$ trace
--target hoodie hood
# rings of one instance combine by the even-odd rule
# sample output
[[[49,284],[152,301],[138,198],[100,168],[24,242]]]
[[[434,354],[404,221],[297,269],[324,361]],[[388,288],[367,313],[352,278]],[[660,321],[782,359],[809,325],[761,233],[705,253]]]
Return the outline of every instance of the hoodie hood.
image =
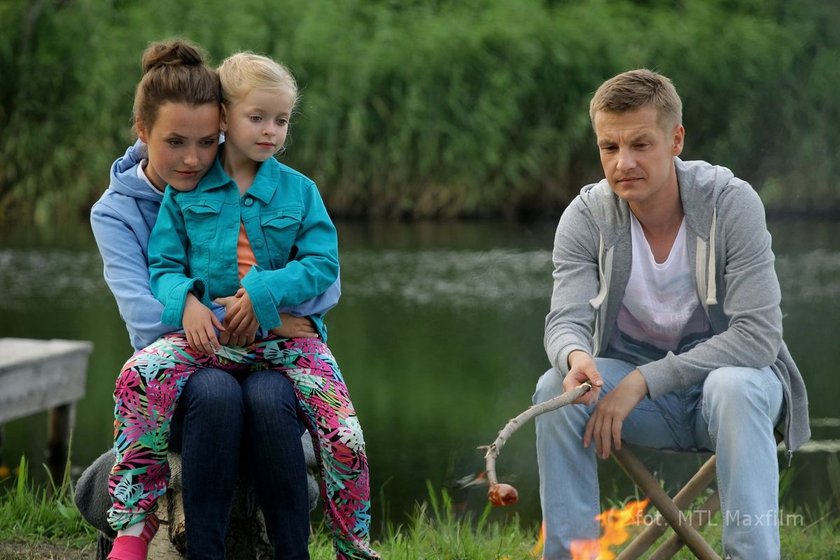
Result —
[[[109,190],[131,197],[153,201],[159,204],[162,199],[163,193],[151,189],[146,181],[137,175],[137,165],[146,158],[147,150],[145,144],[138,140],[134,145],[128,147],[124,155],[116,159],[111,167]]]
[[[702,161],[684,161],[679,158],[674,158],[677,180],[683,208],[691,208],[692,212],[686,212],[684,218],[687,231],[697,241],[696,246],[691,248],[691,257],[697,259],[698,281],[701,299],[706,306],[717,303],[716,269],[717,265],[716,245],[717,209],[720,199],[733,188],[751,188],[747,183],[735,177],[729,169]],[[600,231],[600,265],[599,274],[602,288],[597,297],[591,301],[596,310],[606,297],[606,288],[610,283],[614,249],[623,252],[629,251],[630,238],[626,234],[629,228],[630,214],[629,206],[613,192],[607,180],[603,179],[598,183],[585,186],[581,191],[580,200],[602,227]]]
[[[720,166],[712,165],[703,161],[685,161],[675,158],[676,173],[682,202],[684,208],[691,208],[697,210],[685,214],[686,227],[692,231],[695,236],[706,241],[713,240],[716,217],[717,202],[727,188],[738,188],[742,187],[751,188],[747,183],[735,177],[730,169]]]
[[[736,178],[729,169],[702,161],[684,161],[679,158],[674,159],[681,200],[684,208],[691,208],[692,212],[685,213],[686,227],[696,236],[707,242],[712,235],[712,225],[717,201],[725,192],[727,188],[744,186],[750,188],[746,182]],[[623,236],[629,227],[629,206],[615,194],[605,178],[599,182],[584,186],[580,193],[580,200],[596,219],[598,224],[610,224],[611,227],[602,229],[601,233],[606,248],[614,246],[619,238]]]

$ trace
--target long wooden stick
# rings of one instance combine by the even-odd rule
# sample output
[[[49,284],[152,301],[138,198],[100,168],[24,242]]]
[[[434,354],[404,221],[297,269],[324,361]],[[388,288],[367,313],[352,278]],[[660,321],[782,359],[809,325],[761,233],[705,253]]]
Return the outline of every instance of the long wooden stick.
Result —
[[[563,406],[570,404],[593,387],[588,383],[583,383],[574,389],[544,402],[533,405],[509,421],[502,429],[493,443],[488,446],[482,446],[478,448],[486,450],[485,457],[485,470],[490,489],[491,500],[497,505],[505,505],[516,502],[515,489],[509,487],[514,495],[507,497],[503,496],[499,498],[499,504],[493,498],[494,489],[498,490],[499,485],[495,469],[496,460],[506,442],[521,426],[540,414],[555,410]]]
[[[683,510],[691,505],[695,498],[700,495],[715,478],[716,466],[716,457],[712,456],[682,488],[673,499],[673,503],[679,510]],[[651,523],[647,524],[644,530],[633,539],[628,546],[619,553],[616,560],[635,560],[640,557],[665,533],[669,526],[663,516],[659,513]],[[703,507],[698,511],[705,511],[707,507]],[[709,519],[713,512],[709,511]],[[716,512],[719,505],[714,508]]]
[[[665,491],[660,487],[659,483],[636,457],[625,446],[620,449],[613,449],[612,454],[620,466],[653,503],[671,527],[681,538],[699,560],[720,560],[720,558],[693,526],[683,522],[680,511]]]

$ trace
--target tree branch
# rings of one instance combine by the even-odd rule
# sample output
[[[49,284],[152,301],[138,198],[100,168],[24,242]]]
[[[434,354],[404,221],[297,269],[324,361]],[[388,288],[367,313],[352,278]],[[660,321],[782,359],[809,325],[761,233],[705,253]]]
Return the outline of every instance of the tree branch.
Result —
[[[515,488],[511,485],[498,483],[495,467],[496,460],[507,440],[524,424],[533,418],[544,413],[552,411],[571,403],[590,390],[592,386],[588,383],[583,383],[574,389],[549,400],[530,407],[509,421],[502,429],[493,443],[488,446],[480,446],[479,449],[486,450],[485,457],[485,471],[490,488],[487,495],[494,505],[507,505],[517,502],[518,494]]]

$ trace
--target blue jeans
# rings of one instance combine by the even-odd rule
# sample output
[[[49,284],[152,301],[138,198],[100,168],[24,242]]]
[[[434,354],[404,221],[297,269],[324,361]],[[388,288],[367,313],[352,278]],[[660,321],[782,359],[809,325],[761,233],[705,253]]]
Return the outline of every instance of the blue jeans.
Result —
[[[773,429],[781,417],[783,395],[781,383],[769,367],[761,369],[725,367],[711,371],[703,384],[666,394],[654,400],[645,397],[623,422],[622,435],[623,441],[646,447],[681,450],[713,450],[717,456],[717,475],[722,511],[724,558],[777,560],[780,556],[778,521],[778,461]],[[547,531],[543,560],[570,559],[569,547],[572,540],[599,538],[600,532],[595,517],[599,512],[599,491],[594,441],[587,450],[582,444],[583,432],[594,406],[570,405],[536,417],[537,446],[542,512]],[[612,390],[635,366],[619,360],[598,357],[595,362],[604,382],[602,393]],[[543,402],[563,392],[562,376],[554,369],[546,372],[538,382],[533,403]]]
[[[180,431],[181,441],[172,441],[173,446],[181,448],[184,508],[186,517],[187,559],[223,559],[231,506],[240,465],[246,466],[265,520],[275,559],[292,560],[308,559],[309,509],[305,460],[301,442],[303,427],[297,416],[297,400],[290,381],[280,373],[273,371],[256,372],[239,379],[224,371],[203,368],[192,375],[183,390],[174,422],[173,435]],[[183,430],[175,428],[182,421]]]

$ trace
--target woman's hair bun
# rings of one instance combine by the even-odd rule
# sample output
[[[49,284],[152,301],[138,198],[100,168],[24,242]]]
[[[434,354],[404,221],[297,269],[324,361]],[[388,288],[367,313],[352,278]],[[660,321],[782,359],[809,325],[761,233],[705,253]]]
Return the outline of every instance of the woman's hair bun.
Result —
[[[204,64],[204,58],[203,54],[198,47],[187,41],[183,40],[173,40],[173,41],[153,43],[149,47],[145,52],[142,60],[143,72],[145,73],[155,68],[166,66],[174,66],[178,65],[193,66],[198,66]]]

